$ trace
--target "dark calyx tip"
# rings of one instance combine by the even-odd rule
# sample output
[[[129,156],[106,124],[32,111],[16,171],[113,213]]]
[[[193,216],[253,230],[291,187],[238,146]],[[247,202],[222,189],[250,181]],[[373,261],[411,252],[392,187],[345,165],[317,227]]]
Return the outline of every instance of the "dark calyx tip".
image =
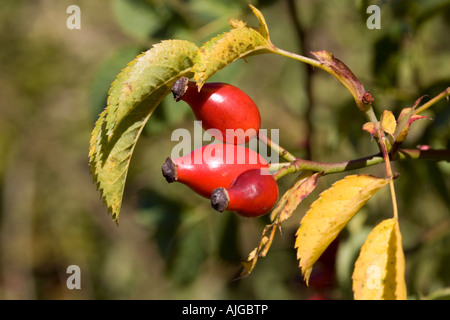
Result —
[[[175,100],[175,101],[179,101],[185,93],[187,89],[189,81],[189,78],[185,77],[182,77],[175,82],[174,83],[171,88],[172,93]]]
[[[168,157],[163,165],[161,169],[162,169],[163,176],[166,178],[167,182],[171,183],[172,182],[177,181],[178,177],[177,174],[177,170],[176,165],[173,161],[171,157]]]
[[[229,197],[228,193],[226,189],[222,187],[214,189],[211,196],[211,206],[216,210],[220,212],[222,212],[227,209],[229,201]]]

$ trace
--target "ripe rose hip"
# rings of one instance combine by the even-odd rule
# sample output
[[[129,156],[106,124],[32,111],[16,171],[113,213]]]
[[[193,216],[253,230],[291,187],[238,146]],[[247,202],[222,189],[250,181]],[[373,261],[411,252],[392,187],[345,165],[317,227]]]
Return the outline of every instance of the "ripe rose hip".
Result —
[[[207,198],[210,198],[212,191],[219,187],[229,187],[235,178],[244,171],[251,169],[267,168],[269,166],[266,160],[260,155],[254,151],[245,147],[231,144],[211,144],[195,150],[185,156],[175,159],[168,157],[162,168],[163,175],[169,183],[176,181],[183,183],[199,194]]]
[[[233,211],[242,216],[247,217],[259,217],[269,212],[277,202],[279,193],[276,181],[273,176],[269,174],[267,169],[252,169],[244,172],[235,179],[229,188],[225,188],[221,187],[214,190],[211,196],[211,204],[213,208],[222,213],[224,210]]]
[[[197,85],[186,77],[182,77],[172,85],[172,92],[176,101],[183,100],[191,107],[197,120],[202,121],[202,127],[218,140],[228,143],[241,144],[245,143],[255,136],[260,128],[261,123],[261,119],[259,111],[256,105],[248,95],[236,87],[225,83],[205,83],[199,92]],[[208,129],[215,129],[219,131],[217,132]]]

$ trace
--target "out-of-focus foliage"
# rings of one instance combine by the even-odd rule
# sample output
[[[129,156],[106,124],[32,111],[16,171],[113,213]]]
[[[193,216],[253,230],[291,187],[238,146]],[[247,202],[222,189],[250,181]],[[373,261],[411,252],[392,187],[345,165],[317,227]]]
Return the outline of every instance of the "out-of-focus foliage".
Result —
[[[231,281],[240,274],[241,262],[257,243],[267,219],[247,220],[228,213],[218,214],[211,209],[207,200],[193,194],[183,185],[167,184],[159,169],[178,141],[171,141],[171,132],[178,127],[193,130],[193,118],[186,105],[165,99],[150,120],[137,144],[129,170],[123,201],[119,228],[111,221],[89,174],[88,157],[89,138],[96,119],[106,104],[107,91],[115,77],[137,54],[166,39],[184,39],[199,45],[228,29],[227,19],[237,18],[258,24],[245,1],[200,0],[182,1],[142,0],[76,1],[81,10],[81,30],[66,29],[67,8],[73,1],[4,1],[0,7],[0,93],[0,298],[37,299],[172,299],[186,298],[305,299],[318,292],[335,299],[351,298],[351,273],[360,248],[372,227],[391,215],[389,194],[381,190],[354,219],[314,267],[308,288],[303,284],[292,244],[295,231],[305,211],[317,195],[343,175],[324,176],[313,194],[302,203],[277,236],[267,257],[260,260],[250,276],[242,280]],[[263,13],[271,30],[271,41],[280,48],[308,55],[309,51],[327,50],[346,63],[375,98],[374,106],[380,110],[389,109],[396,115],[422,95],[434,96],[450,85],[449,2],[444,0],[422,1],[279,1],[251,1]],[[376,143],[361,129],[365,120],[345,88],[329,75],[319,70],[308,73],[305,65],[274,55],[261,55],[237,61],[214,75],[210,81],[224,81],[238,86],[250,95],[260,107],[264,129],[280,128],[280,144],[300,157],[307,155],[305,147],[310,146],[312,159],[323,161],[344,161],[377,152]],[[407,286],[410,298],[443,298],[450,283],[450,164],[418,161],[395,163],[394,170],[400,173],[397,183],[400,225],[405,253]],[[405,145],[425,144],[438,148],[450,148],[450,115],[448,102],[442,101],[423,114],[435,120],[414,122]],[[368,30],[366,7],[377,3],[381,9],[381,30]],[[70,264],[81,267],[81,290],[68,290],[66,269]],[[383,176],[383,165],[361,171]],[[293,181],[287,177],[280,180],[280,189],[286,189]],[[331,268],[337,275],[323,277]]]

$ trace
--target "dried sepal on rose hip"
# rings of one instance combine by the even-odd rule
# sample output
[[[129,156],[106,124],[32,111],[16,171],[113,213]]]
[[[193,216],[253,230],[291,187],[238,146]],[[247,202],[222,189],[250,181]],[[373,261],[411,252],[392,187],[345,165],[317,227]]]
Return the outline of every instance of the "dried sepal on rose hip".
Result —
[[[197,193],[206,198],[210,198],[212,191],[219,187],[229,187],[235,178],[242,173],[248,170],[253,169],[268,168],[267,160],[256,152],[243,146],[228,144],[211,144],[195,150],[185,156],[178,158],[168,157],[162,167],[162,171],[163,175],[169,183],[176,181],[186,185]]]
[[[232,183],[229,188],[219,187],[212,192],[211,199],[211,204],[214,209],[220,212],[226,211],[233,211],[242,216],[247,217],[258,217],[267,214],[275,205],[278,199],[279,194],[277,182],[272,175],[268,172],[267,168],[262,169],[254,169],[248,170],[239,175]]]
[[[197,120],[201,121],[204,130],[209,130],[212,136],[219,140],[227,143],[242,144],[247,142],[257,134],[261,124],[261,117],[257,106],[251,98],[244,92],[238,88],[232,85],[224,83],[205,83],[199,92],[196,83],[194,82],[183,76],[173,84],[172,89],[173,96],[176,101],[183,100],[191,107]]]

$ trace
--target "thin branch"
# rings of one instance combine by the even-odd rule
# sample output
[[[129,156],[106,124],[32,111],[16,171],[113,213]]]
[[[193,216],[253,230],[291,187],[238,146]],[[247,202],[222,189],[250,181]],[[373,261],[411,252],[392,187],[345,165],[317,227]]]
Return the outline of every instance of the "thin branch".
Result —
[[[311,159],[312,157],[311,141],[313,133],[312,117],[312,113],[314,108],[314,101],[312,89],[313,69],[309,64],[304,64],[302,67],[305,73],[305,90],[307,99],[306,108],[304,116],[306,128],[305,131],[306,143],[305,147],[306,159]],[[288,3],[289,15],[292,21],[292,23],[297,34],[297,37],[299,44],[301,54],[306,56],[308,44],[307,34],[304,29],[297,13],[297,6],[295,0],[288,0],[287,3]]]
[[[274,175],[275,179],[279,179],[286,175],[304,170],[308,170],[316,172],[323,172],[324,175],[329,174],[345,172],[376,165],[384,162],[384,159],[380,152],[373,155],[349,161],[330,163],[306,160],[298,158],[294,161],[286,164],[281,164],[279,170]],[[447,149],[443,150],[427,149],[429,150],[413,149],[399,149],[395,156],[389,160],[393,161],[416,160],[422,160],[445,161],[450,162],[450,150]]]
[[[395,220],[398,220],[398,211],[396,197],[395,189],[394,185],[394,181],[392,178],[389,183],[390,187],[390,191],[392,200],[393,210],[393,215]]]
[[[450,162],[450,149],[439,149],[441,150],[433,149],[399,149],[395,156],[394,155],[393,160],[415,160],[417,159],[424,160],[445,161]]]
[[[430,100],[426,103],[424,104],[413,113],[418,114],[427,109],[436,103],[444,98],[446,98],[448,99],[450,95],[450,87],[449,86],[448,88],[434,98]]]
[[[389,178],[393,178],[393,175],[390,163],[390,159],[388,150],[387,149],[385,141],[386,139],[384,133],[381,128],[377,128],[378,139],[378,143],[379,145],[384,159],[387,177]]]
[[[264,143],[286,160],[291,162],[296,160],[297,158],[282,147],[277,144],[271,140],[266,136],[259,131],[257,135],[257,137],[260,141]]]

